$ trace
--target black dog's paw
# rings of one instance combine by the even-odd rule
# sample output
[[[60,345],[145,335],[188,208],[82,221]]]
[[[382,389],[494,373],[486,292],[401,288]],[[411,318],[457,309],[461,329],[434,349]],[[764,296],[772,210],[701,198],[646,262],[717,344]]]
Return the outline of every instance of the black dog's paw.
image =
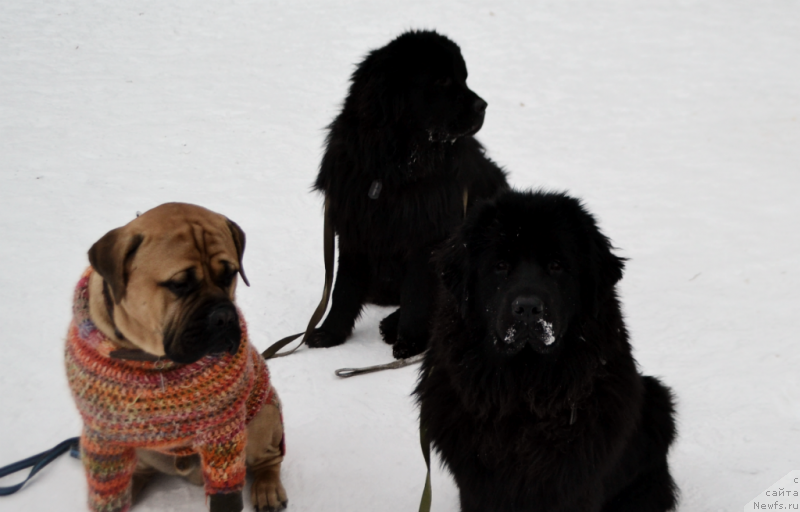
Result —
[[[385,342],[390,345],[394,345],[396,343],[398,336],[398,328],[400,316],[400,309],[398,309],[381,320],[379,328],[382,337]]]
[[[209,498],[209,508],[210,512],[241,512],[243,509],[243,500],[241,491],[237,492],[218,494],[211,494]]]
[[[402,359],[414,356],[420,354],[425,350],[427,345],[425,337],[405,337],[401,335],[398,335],[397,340],[393,347],[393,356],[397,359]]]
[[[325,348],[339,345],[345,342],[347,336],[339,336],[321,329],[315,329],[305,343],[311,348]]]

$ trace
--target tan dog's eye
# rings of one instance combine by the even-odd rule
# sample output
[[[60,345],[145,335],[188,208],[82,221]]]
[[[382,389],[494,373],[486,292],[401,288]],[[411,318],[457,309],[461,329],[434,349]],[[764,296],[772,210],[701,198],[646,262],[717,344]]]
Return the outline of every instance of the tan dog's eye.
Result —
[[[178,282],[171,281],[164,283],[162,285],[178,297],[182,297],[189,294],[196,287],[196,283],[186,281]]]
[[[190,294],[197,288],[198,282],[194,273],[193,269],[189,269],[183,278],[170,280],[160,283],[161,286],[167,289],[177,297],[180,298]]]
[[[220,276],[219,280],[222,287],[225,288],[229,287],[232,283],[237,273],[237,269],[233,269],[227,272]]]
[[[226,261],[223,261],[224,271],[220,275],[217,280],[219,285],[223,288],[228,288],[232,283],[238,272],[237,268],[233,267],[233,265]]]

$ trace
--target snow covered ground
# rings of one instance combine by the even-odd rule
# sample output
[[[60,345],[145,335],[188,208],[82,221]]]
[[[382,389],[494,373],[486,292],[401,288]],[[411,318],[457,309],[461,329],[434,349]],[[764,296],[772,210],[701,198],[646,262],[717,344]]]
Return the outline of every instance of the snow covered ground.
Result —
[[[682,492],[681,511],[734,511],[800,464],[800,352],[797,333],[800,304],[800,3],[787,0],[653,1],[376,1],[171,1],[7,0],[0,4],[0,457],[0,465],[26,457],[79,432],[80,421],[67,390],[61,355],[73,287],[87,262],[86,251],[104,232],[165,201],[196,202],[233,218],[249,235],[244,264],[253,287],[240,287],[239,302],[250,323],[252,339],[260,347],[303,328],[319,297],[323,278],[321,197],[309,192],[321,154],[324,131],[344,97],[353,64],[407,28],[435,28],[459,42],[468,63],[471,87],[490,103],[480,138],[516,186],[565,189],[584,199],[629,264],[620,288],[640,368],[672,386],[679,399],[679,439],[670,460]],[[333,369],[389,361],[392,351],[378,339],[377,324],[388,309],[369,308],[346,346],[304,351],[269,364],[285,405],[288,451],[283,473],[292,511],[411,511],[417,508],[424,477],[411,392],[417,372],[412,368],[338,381]],[[65,456],[44,471],[18,495],[0,499],[1,511],[85,511],[85,484],[80,463]],[[196,511],[204,508],[203,491],[165,478],[150,489],[138,511]],[[445,471],[433,473],[434,512],[457,511],[457,490]]]

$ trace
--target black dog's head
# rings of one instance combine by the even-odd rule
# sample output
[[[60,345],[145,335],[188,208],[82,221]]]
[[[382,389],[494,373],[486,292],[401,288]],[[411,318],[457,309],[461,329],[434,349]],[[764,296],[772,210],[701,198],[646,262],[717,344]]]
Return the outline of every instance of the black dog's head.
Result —
[[[353,84],[344,108],[351,107],[366,121],[377,126],[401,126],[433,141],[454,141],[461,137],[474,134],[482,127],[487,103],[466,86],[467,69],[459,47],[448,38],[432,31],[410,31],[401,35],[382,48],[372,51],[358,67],[352,77]]]
[[[622,276],[623,260],[612,253],[609,240],[598,230],[595,220],[576,199],[557,193],[510,191],[473,209],[460,229],[437,255],[437,267],[446,290],[454,297],[467,324],[483,327],[485,339],[501,354],[514,355],[527,347],[540,354],[555,353],[566,333],[588,315],[594,316],[612,293],[615,284]]]

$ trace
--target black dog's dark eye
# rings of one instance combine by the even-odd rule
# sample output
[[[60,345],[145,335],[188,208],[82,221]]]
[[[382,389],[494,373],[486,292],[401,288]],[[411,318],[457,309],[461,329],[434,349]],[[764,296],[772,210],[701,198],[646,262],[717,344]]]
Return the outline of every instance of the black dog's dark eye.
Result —
[[[439,87],[449,87],[452,83],[452,78],[448,77],[446,78],[439,79],[434,82],[434,86],[435,85]]]
[[[509,270],[509,266],[508,262],[504,261],[501,260],[495,264],[494,270],[498,273],[505,273]]]
[[[548,268],[549,272],[554,273],[561,272],[563,269],[562,263],[557,260],[556,260],[549,262]]]

